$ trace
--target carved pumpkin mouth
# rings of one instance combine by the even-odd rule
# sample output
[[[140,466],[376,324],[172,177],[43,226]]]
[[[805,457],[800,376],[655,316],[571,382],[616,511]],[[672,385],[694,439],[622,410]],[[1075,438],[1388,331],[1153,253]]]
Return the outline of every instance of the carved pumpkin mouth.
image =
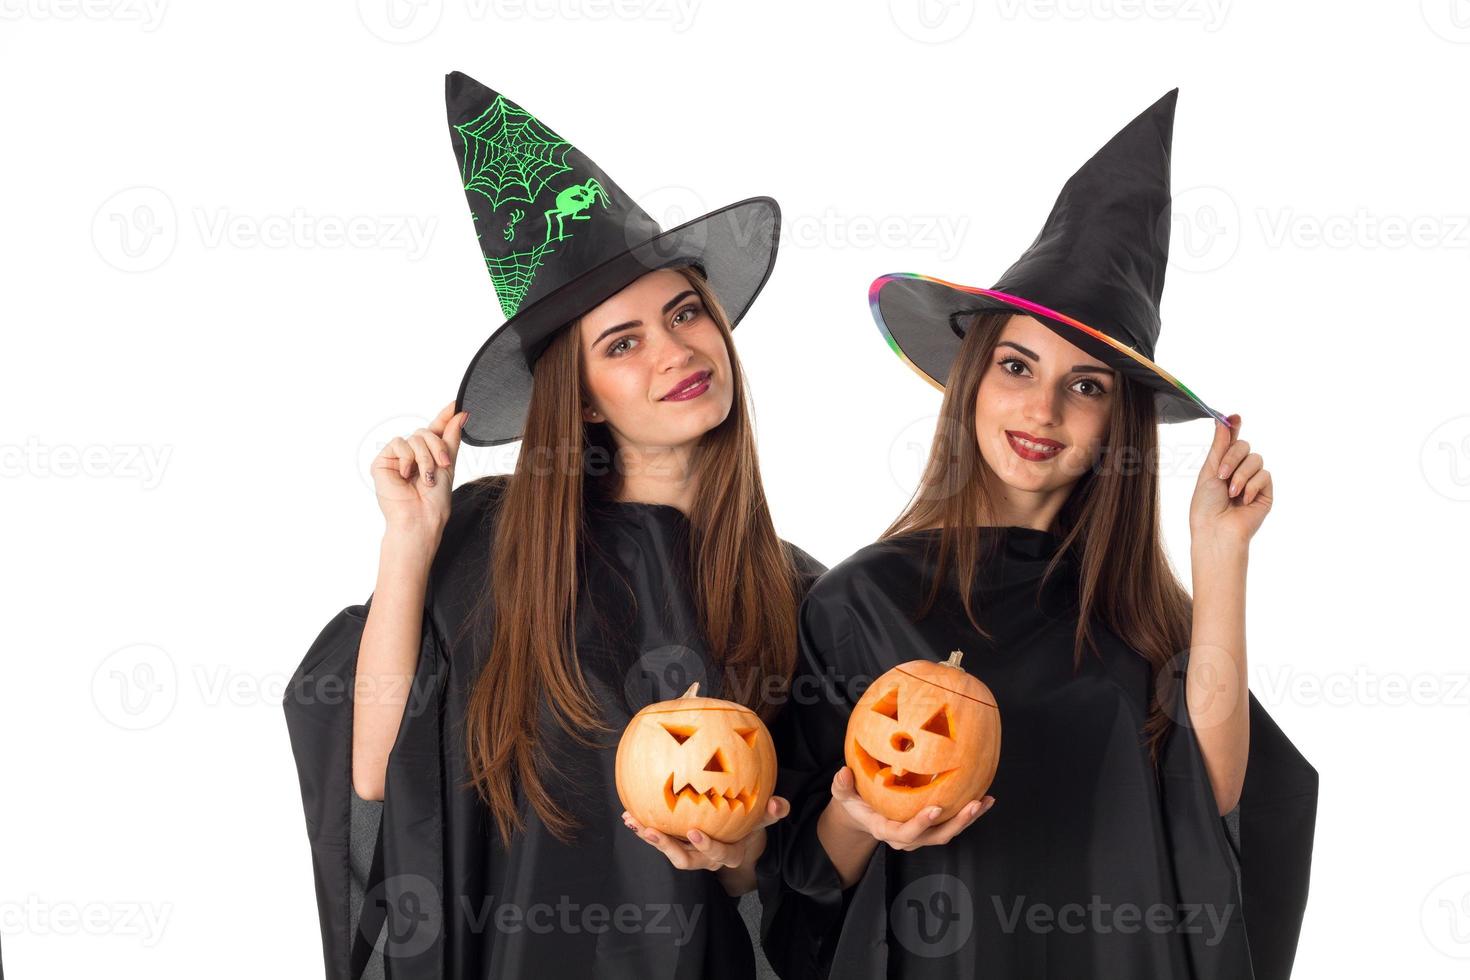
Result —
[[[873,757],[855,739],[853,745],[858,762],[866,776],[887,788],[906,790],[927,788],[937,784],[951,775],[955,770],[947,770],[937,773],[924,773],[900,769],[896,771],[891,764]]]
[[[687,782],[676,790],[674,784],[674,776],[670,775],[664,787],[664,797],[670,811],[674,810],[680,801],[686,801],[690,803],[713,806],[716,810],[733,810],[740,807],[749,812],[754,802],[755,794],[754,790],[728,790],[723,793],[713,788],[700,791]]]

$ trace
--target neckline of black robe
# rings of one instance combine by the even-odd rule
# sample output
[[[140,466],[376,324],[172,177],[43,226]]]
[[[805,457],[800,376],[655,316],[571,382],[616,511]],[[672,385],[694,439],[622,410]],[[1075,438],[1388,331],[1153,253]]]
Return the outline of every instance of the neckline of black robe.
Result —
[[[487,809],[466,781],[462,722],[482,643],[459,638],[459,627],[487,582],[490,538],[503,479],[485,478],[455,489],[450,519],[431,570],[419,659],[409,703],[389,759],[382,811],[380,856],[388,918],[382,962],[389,980],[482,976],[753,977],[755,956],[735,899],[725,894],[713,872],[682,872],[622,826],[613,775],[617,735],[639,707],[682,693],[691,678],[702,681],[701,691],[719,697],[719,673],[710,669],[687,586],[687,517],[673,505],[589,500],[577,624],[577,659],[611,731],[604,750],[576,747],[544,712],[540,729],[558,763],[546,786],[581,824],[571,846],[554,839],[529,807],[521,807],[527,827],[504,848]],[[328,978],[347,978],[356,922],[349,865],[352,698],[318,696],[326,690],[350,691],[369,601],[339,612],[316,638],[291,681],[284,706],[307,819]],[[789,543],[803,591],[823,568]]]
[[[939,530],[913,531],[867,546],[829,571],[808,593],[800,616],[801,657],[793,687],[816,691],[778,718],[788,750],[777,789],[794,803],[788,825],[761,861],[765,951],[782,976],[887,977],[1170,977],[1197,980],[1274,980],[1289,976],[1305,905],[1315,817],[1317,774],[1250,695],[1251,743],[1236,846],[1220,817],[1187,712],[1179,712],[1155,782],[1139,730],[1152,690],[1146,661],[1105,629],[1097,628],[1104,661],[1087,652],[1080,673],[1072,675],[1078,565],[1066,555],[1043,588],[1043,575],[1062,538],[1026,527],[976,527],[984,547],[976,585],[977,615],[995,639],[989,644],[969,626],[952,587],[917,625],[911,619],[930,580]],[[921,657],[940,661],[956,647],[965,651],[964,666],[993,689],[1003,717],[1001,766],[991,790],[998,804],[947,846],[900,852],[879,844],[862,879],[844,892],[816,834],[816,820],[829,800],[832,775],[843,763],[844,727],[863,686],[900,662]],[[1001,934],[997,925],[1025,892],[1023,908],[1059,909],[1088,890],[1214,911],[1222,925],[1136,943],[1120,933],[1080,937],[1023,925]],[[950,950],[939,926],[963,904],[970,932]],[[1188,664],[1184,656],[1177,674],[1181,691]]]

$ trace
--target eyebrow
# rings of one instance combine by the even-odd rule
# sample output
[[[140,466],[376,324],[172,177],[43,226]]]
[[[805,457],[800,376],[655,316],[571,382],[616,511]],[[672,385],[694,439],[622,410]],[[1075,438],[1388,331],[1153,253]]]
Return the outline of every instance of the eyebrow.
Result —
[[[641,320],[629,321],[607,328],[594,340],[592,345],[594,348],[605,338],[614,333],[643,325]],[[697,293],[691,288],[678,294],[668,301],[662,308],[661,313],[666,315],[678,304],[688,297],[693,296],[697,297]]]
[[[1072,370],[1079,372],[1093,372],[1111,375],[1117,374],[1114,370],[1100,365],[1074,365]],[[1012,341],[1000,341],[996,346],[1006,346],[1011,347],[1034,360],[1041,361],[1040,357],[1035,353]]]

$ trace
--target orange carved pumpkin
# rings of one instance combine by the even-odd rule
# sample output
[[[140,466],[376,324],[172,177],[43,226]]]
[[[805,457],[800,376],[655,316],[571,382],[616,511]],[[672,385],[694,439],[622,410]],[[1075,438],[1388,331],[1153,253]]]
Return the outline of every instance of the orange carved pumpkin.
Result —
[[[845,742],[845,762],[852,769],[858,794],[876,811],[895,821],[907,821],[929,805],[941,805],[940,821],[950,818],[972,799],[980,799],[993,781],[998,764],[1000,745],[1000,715],[990,688],[961,667],[962,652],[956,650],[944,664],[922,659],[905,663],[886,672],[864,693],[850,715]]]
[[[680,698],[648,705],[634,716],[623,733],[617,750],[615,778],[619,798],[628,812],[642,824],[687,841],[689,831],[696,828],[713,839],[732,843],[756,829],[774,789],[777,769],[774,744],[768,730],[754,711],[734,702],[697,696],[697,682]]]

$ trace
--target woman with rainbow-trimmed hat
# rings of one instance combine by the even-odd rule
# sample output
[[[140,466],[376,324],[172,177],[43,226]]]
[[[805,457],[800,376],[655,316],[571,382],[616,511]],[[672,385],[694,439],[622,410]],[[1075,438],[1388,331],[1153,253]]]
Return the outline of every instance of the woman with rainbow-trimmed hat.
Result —
[[[1316,809],[1317,775],[1246,688],[1245,601],[1248,545],[1272,506],[1274,487],[1260,455],[1240,438],[1240,416],[1219,414],[1153,360],[1170,231],[1169,159],[1176,89],[1133,119],[1067,181],[1038,237],[992,288],[967,287],[916,274],[885,275],[871,285],[871,309],[889,346],[944,396],[930,456],[915,498],[878,540],[831,569],[807,594],[800,616],[803,673],[822,693],[790,714],[807,750],[788,754],[779,789],[793,804],[782,847],[762,860],[780,866],[782,893],[767,906],[766,952],[784,977],[1261,978],[1288,977],[1305,905]],[[875,702],[901,730],[885,749],[845,753],[848,721],[864,689],[907,660],[946,660],[954,650],[994,696],[1001,727],[998,769],[987,790],[953,814],[928,806],[904,823],[885,818],[863,799],[863,780],[901,791],[922,790],[953,773],[914,765],[921,740],[956,737],[946,720],[907,713],[899,689]],[[1215,434],[1190,506],[1192,598],[1170,568],[1160,534],[1157,424],[1211,418]]]

